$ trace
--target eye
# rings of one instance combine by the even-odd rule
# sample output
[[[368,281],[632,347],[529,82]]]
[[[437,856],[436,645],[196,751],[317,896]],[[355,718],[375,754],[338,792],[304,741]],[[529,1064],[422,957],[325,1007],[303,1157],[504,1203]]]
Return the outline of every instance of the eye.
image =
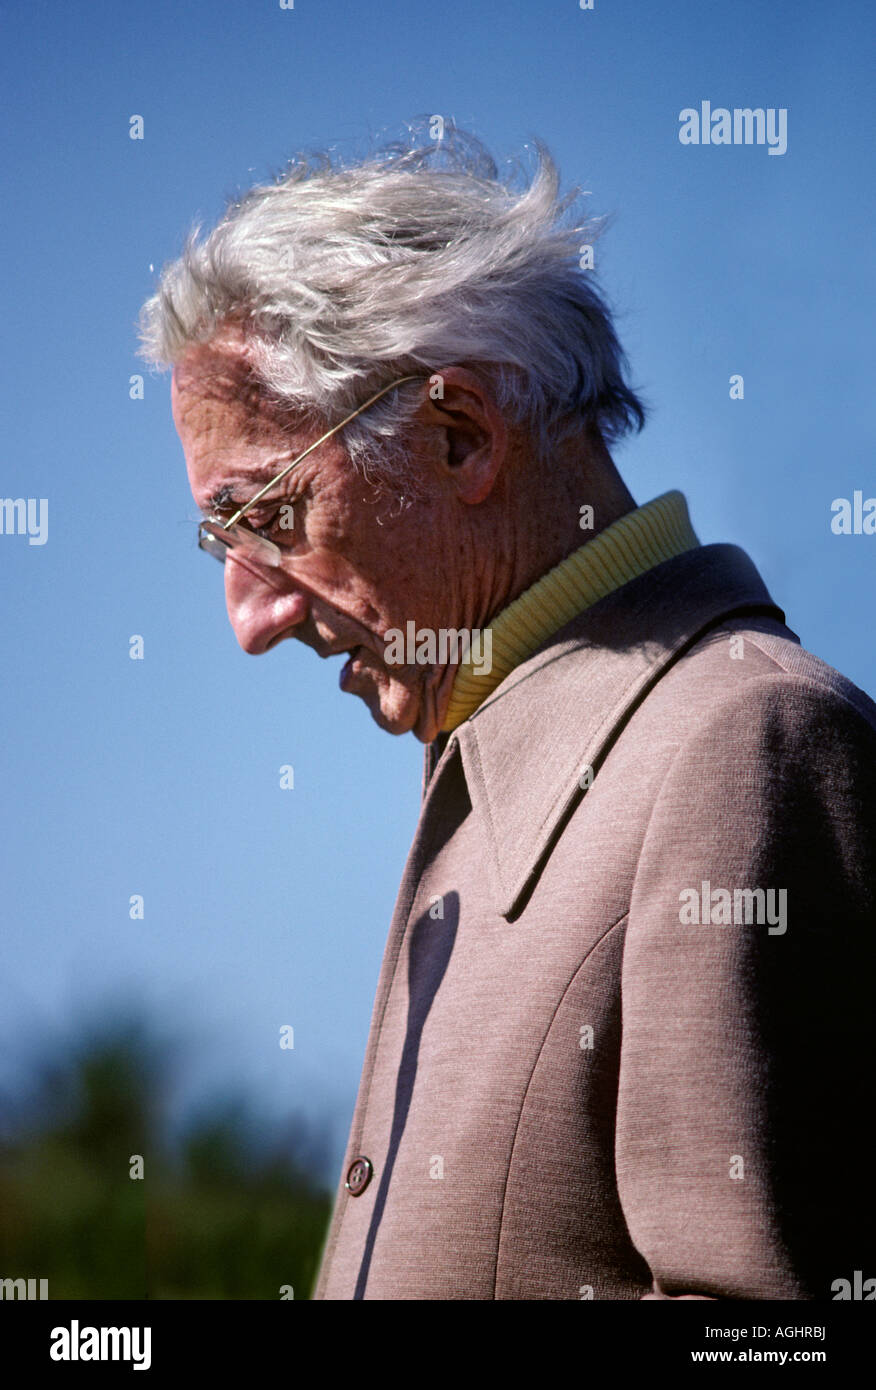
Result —
[[[244,519],[256,534],[266,539],[292,541],[295,530],[294,499],[286,498],[266,514],[250,514]]]
[[[269,539],[272,524],[273,526],[273,518],[267,518],[260,524],[258,524],[258,518],[254,519],[250,513],[244,520],[255,534]]]

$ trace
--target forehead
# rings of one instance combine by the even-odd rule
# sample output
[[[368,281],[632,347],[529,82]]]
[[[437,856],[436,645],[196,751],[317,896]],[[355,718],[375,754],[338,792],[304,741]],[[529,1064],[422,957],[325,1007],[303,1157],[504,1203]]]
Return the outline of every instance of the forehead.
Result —
[[[282,433],[285,422],[281,420],[279,408],[267,398],[245,357],[237,353],[207,345],[190,349],[174,368],[172,379],[172,409],[178,432],[194,445],[219,444],[224,436],[233,435],[237,441],[259,442],[267,436],[275,438]]]
[[[269,479],[282,465],[271,466],[271,460],[294,449],[302,437],[303,418],[295,422],[266,397],[243,353],[217,345],[200,345],[190,349],[174,367],[171,390],[173,418],[182,444],[193,494],[200,504],[224,487],[244,486]]]

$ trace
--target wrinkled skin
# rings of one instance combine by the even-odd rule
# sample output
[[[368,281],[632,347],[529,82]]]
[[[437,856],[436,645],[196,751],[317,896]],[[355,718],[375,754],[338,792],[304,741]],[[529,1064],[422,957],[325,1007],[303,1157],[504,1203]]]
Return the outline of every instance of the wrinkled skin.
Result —
[[[287,552],[278,569],[230,554],[224,567],[228,616],[242,648],[260,655],[287,638],[301,640],[323,657],[356,649],[342,676],[342,689],[363,699],[377,723],[391,733],[411,732],[429,743],[442,727],[457,667],[386,664],[384,633],[414,620],[418,628],[484,628],[508,603],[561,559],[634,505],[597,434],[583,435],[545,470],[529,467],[526,436],[506,422],[478,374],[450,365],[443,372],[444,398],[432,401],[425,380],[410,454],[422,482],[420,499],[400,509],[396,498],[367,484],[345,457],[342,431],[312,452],[248,518],[255,527],[265,526],[285,499],[294,504],[294,530],[269,533]],[[176,364],[172,384],[172,407],[195,503],[205,515],[213,511],[209,498],[227,487],[237,505],[249,500],[289,460],[324,433],[326,423],[285,418],[255,387],[243,332],[228,326],[208,344],[191,347]],[[580,504],[593,503],[598,524],[592,533],[578,529]]]

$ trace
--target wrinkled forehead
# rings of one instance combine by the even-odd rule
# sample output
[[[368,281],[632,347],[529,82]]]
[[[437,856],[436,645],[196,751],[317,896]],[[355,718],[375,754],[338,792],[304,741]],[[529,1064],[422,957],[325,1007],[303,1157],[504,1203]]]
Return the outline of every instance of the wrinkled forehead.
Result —
[[[288,429],[294,418],[271,400],[258,380],[247,357],[239,351],[215,344],[193,346],[175,365],[172,378],[171,394],[174,419],[181,436],[185,434],[191,438],[219,432],[243,441],[256,441],[267,435],[274,437]]]
[[[308,419],[272,402],[257,379],[245,355],[214,343],[191,347],[174,367],[171,390],[173,418],[183,449],[192,494],[202,511],[210,511],[217,505],[213,499],[224,490],[242,496],[269,480],[280,466],[272,461],[291,455],[308,442]]]

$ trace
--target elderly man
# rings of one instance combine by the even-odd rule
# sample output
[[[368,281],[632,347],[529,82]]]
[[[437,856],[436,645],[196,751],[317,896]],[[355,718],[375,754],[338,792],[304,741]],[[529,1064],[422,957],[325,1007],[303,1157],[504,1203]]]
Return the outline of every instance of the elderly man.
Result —
[[[251,190],[203,241],[192,238],[143,311],[144,353],[173,370],[173,410],[202,524],[201,546],[224,562],[228,615],[243,649],[257,655],[292,637],[326,655],[347,654],[340,681],[389,733],[413,732],[426,745],[422,811],[390,927],[357,1104],[316,1294],[321,1299],[828,1299],[874,1255],[867,1203],[868,1052],[876,873],[876,706],[849,682],[802,648],[745,552],[730,544],[700,545],[678,491],[637,507],[607,447],[643,419],[607,309],[579,250],[593,235],[571,217],[546,150],[528,187],[505,184],[477,142],[453,133],[433,148],[394,149],[352,165],[302,159],[272,185]]]

